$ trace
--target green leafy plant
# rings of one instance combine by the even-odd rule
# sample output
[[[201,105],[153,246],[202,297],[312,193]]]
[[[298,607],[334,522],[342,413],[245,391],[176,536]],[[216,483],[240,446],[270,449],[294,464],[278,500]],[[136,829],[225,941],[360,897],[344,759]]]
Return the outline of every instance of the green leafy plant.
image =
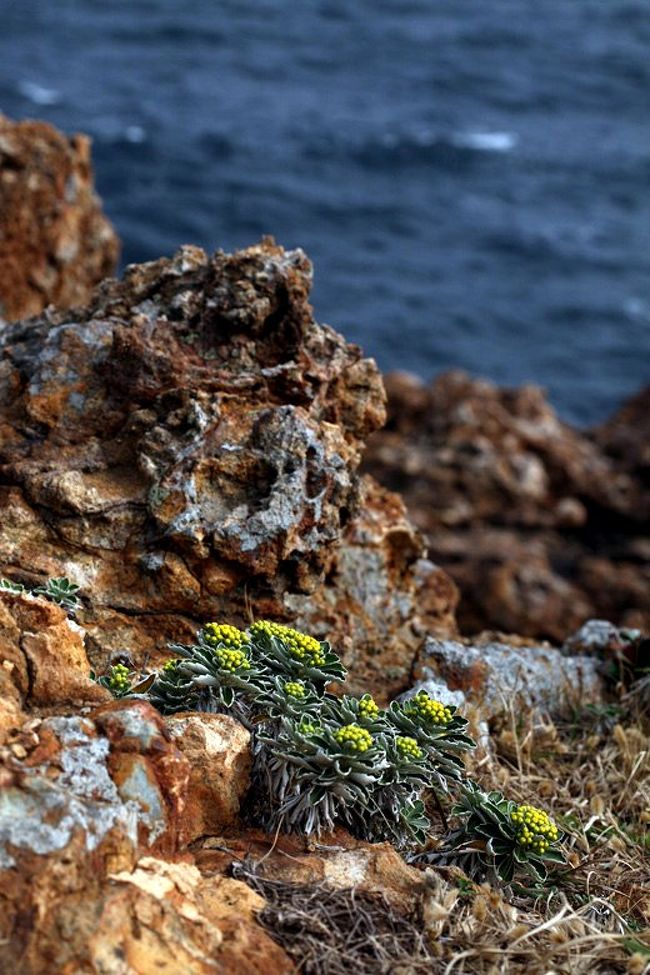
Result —
[[[119,699],[127,696],[131,694],[136,674],[123,664],[119,663],[111,666],[105,675],[98,677],[92,671],[90,675],[93,680],[100,685],[110,690],[114,697]]]
[[[33,590],[35,595],[41,595],[68,610],[74,610],[78,607],[80,600],[79,595],[80,587],[69,580],[66,577],[50,578],[46,585]]]
[[[136,683],[127,668],[118,664],[100,681],[118,696],[144,696],[166,715],[189,709],[233,714],[251,730],[254,757],[252,799],[254,817],[268,829],[320,834],[342,824],[357,836],[372,841],[389,840],[399,849],[412,853],[425,844],[433,828],[425,806],[432,795],[441,810],[438,793],[457,797],[452,812],[461,824],[450,833],[444,848],[448,857],[469,858],[492,869],[506,882],[523,866],[541,878],[544,860],[557,860],[557,828],[534,807],[518,807],[495,792],[486,794],[466,778],[463,753],[475,745],[467,730],[468,721],[454,708],[432,698],[424,691],[382,710],[370,696],[335,695],[327,691],[328,684],[345,680],[345,670],[330,645],[277,622],[257,621],[245,631],[220,623],[206,623],[192,645],[169,644],[173,657],[144,682]]]
[[[442,848],[420,858],[433,862],[447,859],[450,852],[458,854],[454,859],[461,863],[465,872],[472,876],[481,874],[494,875],[502,882],[509,884],[517,874],[529,875],[535,881],[544,881],[547,876],[547,866],[552,863],[563,864],[565,860],[558,846],[561,835],[559,829],[545,812],[531,805],[519,805],[495,791],[486,793],[474,782],[467,780],[461,787],[457,804],[452,808],[452,814],[458,817],[460,824],[447,838]]]
[[[23,584],[4,578],[0,579],[0,593],[5,592],[13,594],[20,594],[27,591]]]
[[[444,792],[449,791],[450,782],[462,780],[464,772],[463,752],[475,747],[474,741],[466,732],[468,721],[460,715],[454,706],[447,706],[431,698],[425,690],[421,690],[412,698],[404,702],[393,702],[388,711],[388,719],[403,734],[414,739],[424,754],[432,770],[437,786]]]
[[[35,595],[42,596],[59,605],[66,610],[73,611],[78,607],[80,600],[79,595],[80,587],[64,577],[50,578],[46,584],[30,590],[21,583],[6,579],[0,579],[0,591],[16,594],[21,594],[31,592]]]

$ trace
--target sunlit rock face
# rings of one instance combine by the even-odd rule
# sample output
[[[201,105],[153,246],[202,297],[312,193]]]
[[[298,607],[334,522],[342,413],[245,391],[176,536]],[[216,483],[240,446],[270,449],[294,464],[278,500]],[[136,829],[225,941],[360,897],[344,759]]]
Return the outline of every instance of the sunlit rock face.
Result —
[[[120,242],[104,214],[94,188],[89,138],[82,135],[67,137],[47,123],[36,121],[13,122],[0,114],[0,319],[13,320],[39,314],[50,304],[63,308],[85,303],[98,283],[116,270]]]

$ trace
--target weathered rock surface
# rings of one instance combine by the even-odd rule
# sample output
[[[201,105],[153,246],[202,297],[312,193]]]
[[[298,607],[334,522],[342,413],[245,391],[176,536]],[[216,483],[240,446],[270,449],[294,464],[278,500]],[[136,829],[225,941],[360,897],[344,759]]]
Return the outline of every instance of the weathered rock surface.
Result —
[[[88,307],[71,315],[51,312],[36,320],[5,328],[0,347],[0,573],[29,582],[63,574],[80,585],[88,597],[82,618],[90,661],[101,671],[112,651],[130,651],[136,665],[159,662],[167,641],[191,639],[199,621],[224,617],[244,624],[253,605],[257,615],[305,622],[328,631],[334,643],[381,651],[380,668],[393,665],[395,685],[405,686],[408,666],[425,630],[417,617],[438,628],[452,625],[455,590],[440,571],[423,560],[423,543],[406,518],[401,500],[356,475],[366,436],[384,421],[384,388],[375,364],[331,329],[314,323],[308,301],[312,267],[302,251],[287,252],[267,241],[244,251],[210,258],[197,248],[185,247],[175,257],[128,269],[123,281],[106,282]]]
[[[531,387],[505,391],[457,372],[441,376],[428,387],[414,377],[398,373],[386,378],[390,414],[386,428],[372,437],[364,466],[390,489],[402,491],[411,517],[427,538],[432,558],[451,574],[460,589],[459,622],[462,632],[476,632],[486,628],[561,641],[590,617],[603,616],[623,626],[647,628],[650,617],[647,520],[650,498],[647,488],[649,392],[636,396],[611,422],[590,433],[580,433],[559,420],[539,389]]]
[[[27,594],[13,594],[0,592],[0,745],[8,732],[25,720],[24,712],[44,707],[51,708],[70,706],[78,709],[86,704],[111,701],[111,694],[89,679],[90,668],[83,640],[83,630],[60,608],[44,599]]]
[[[434,697],[462,708],[467,703],[476,707],[484,721],[511,711],[518,714],[534,710],[555,716],[567,716],[589,704],[602,703],[604,692],[602,661],[598,656],[572,655],[550,646],[517,646],[486,634],[475,640],[455,640],[427,638],[414,667],[416,683],[407,697],[423,688]]]
[[[252,763],[249,732],[238,722],[227,715],[182,712],[166,719],[165,725],[172,741],[186,758],[190,771],[188,790],[189,800],[186,804],[181,824],[181,842],[186,845],[203,836],[215,834],[238,823],[241,803],[250,786],[250,774]]]
[[[0,805],[0,947],[3,970],[10,970],[19,958],[37,957],[42,967],[49,958],[45,945],[58,902],[69,895],[91,899],[110,871],[131,869],[142,851],[173,854],[178,846],[177,826],[188,779],[188,763],[164,735],[162,720],[150,706],[140,702],[108,704],[88,717],[79,715],[30,720],[2,750]],[[25,960],[25,971],[36,970]]]
[[[298,627],[323,639],[327,638],[342,652],[349,669],[347,685],[352,693],[365,693],[370,687],[379,702],[384,703],[400,692],[409,682],[412,662],[426,633],[456,634],[455,610],[458,600],[458,590],[448,575],[427,559],[422,537],[409,520],[400,496],[381,488],[372,478],[366,477],[361,482],[361,509],[342,536],[341,545],[327,583],[316,596],[290,595],[286,600]]]
[[[89,138],[81,135],[66,137],[46,123],[35,121],[13,122],[0,114],[0,319],[12,320],[38,314],[49,304],[66,307],[86,302],[96,284],[114,272],[119,254],[119,243],[113,228],[102,212],[100,202],[94,191]]]
[[[206,875],[227,870],[233,861],[243,861],[247,857],[259,862],[264,875],[285,883],[299,885],[325,883],[336,888],[354,888],[363,893],[382,894],[393,908],[406,915],[412,913],[419,893],[425,888],[426,880],[422,872],[408,865],[389,843],[370,844],[354,838],[341,828],[320,843],[296,836],[282,835],[276,837],[270,849],[269,837],[258,830],[248,829],[235,834],[229,833],[209,839],[195,854],[197,864]]]

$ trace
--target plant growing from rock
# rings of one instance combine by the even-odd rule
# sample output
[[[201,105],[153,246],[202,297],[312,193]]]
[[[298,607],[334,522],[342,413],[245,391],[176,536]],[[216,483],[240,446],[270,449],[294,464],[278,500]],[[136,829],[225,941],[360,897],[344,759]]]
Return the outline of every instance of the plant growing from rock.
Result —
[[[77,609],[80,601],[79,596],[80,587],[64,577],[56,577],[48,580],[45,585],[29,589],[21,583],[6,579],[0,579],[0,592],[6,592],[16,594],[32,593],[33,595],[42,596],[69,611],[73,611]]]
[[[188,709],[232,714],[251,730],[254,759],[254,813],[267,829],[319,834],[341,824],[368,841],[388,840],[399,849],[412,852],[426,842],[432,826],[426,810],[426,796],[453,794],[457,801],[452,811],[460,823],[448,836],[444,855],[487,865],[506,882],[521,868],[543,877],[543,861],[562,859],[552,845],[558,841],[558,831],[545,814],[531,807],[519,807],[495,793],[486,794],[466,778],[463,753],[475,746],[467,731],[467,720],[454,708],[433,699],[424,691],[382,710],[368,693],[360,697],[328,693],[327,684],[345,681],[345,670],[330,645],[277,622],[257,621],[244,631],[226,624],[206,623],[192,645],[169,644],[173,656],[158,672],[136,685],[126,667],[116,666],[99,681],[117,696],[132,694],[146,698],[165,715]],[[431,861],[438,853],[421,855]]]

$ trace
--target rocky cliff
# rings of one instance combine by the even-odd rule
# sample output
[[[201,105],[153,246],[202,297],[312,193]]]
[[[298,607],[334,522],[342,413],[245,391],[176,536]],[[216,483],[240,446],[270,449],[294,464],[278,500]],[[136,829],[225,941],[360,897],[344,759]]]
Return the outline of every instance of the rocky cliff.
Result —
[[[363,662],[361,678],[373,672],[382,695],[406,687],[412,658],[427,629],[453,633],[456,591],[446,576],[426,560],[422,539],[406,518],[402,500],[357,473],[365,438],[384,423],[384,388],[377,366],[330,328],[314,323],[308,300],[312,267],[302,251],[287,252],[268,241],[236,254],[208,256],[197,248],[185,247],[174,258],[129,268],[122,281],[105,282],[89,305],[73,314],[49,312],[39,319],[6,327],[0,339],[0,573],[25,583],[65,575],[87,593],[86,629],[91,662],[101,670],[112,651],[127,652],[135,665],[155,661],[168,640],[189,638],[199,622],[222,617],[243,623],[254,606],[256,615],[295,620],[319,635],[328,634],[348,654]]]

